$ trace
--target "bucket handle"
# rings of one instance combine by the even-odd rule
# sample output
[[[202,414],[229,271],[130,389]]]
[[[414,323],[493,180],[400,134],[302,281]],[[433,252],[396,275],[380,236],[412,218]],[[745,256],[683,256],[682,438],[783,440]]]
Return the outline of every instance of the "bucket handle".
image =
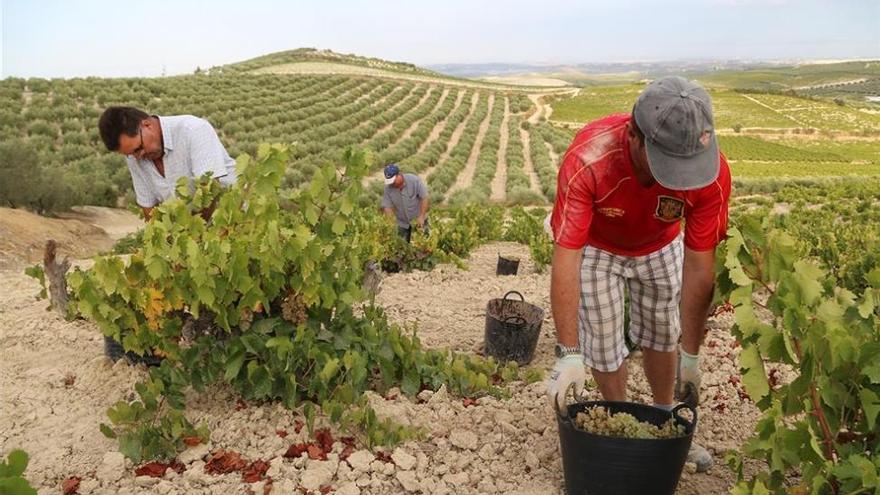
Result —
[[[564,414],[560,411],[559,407],[558,396],[558,391],[552,401],[554,410],[558,417],[563,420],[570,422],[571,418],[569,418],[568,414]],[[579,397],[573,392],[575,399],[584,402],[587,398],[585,393]],[[573,387],[573,385],[568,389],[566,389],[564,393],[567,395],[569,389]],[[566,411],[568,407],[566,403]]]
[[[511,321],[513,321],[512,325],[523,325],[527,323],[526,319],[520,316],[515,316],[511,315],[513,316],[509,316],[504,319],[504,323],[507,324],[511,323]]]
[[[685,422],[688,421],[677,413],[683,409],[689,409],[693,417],[692,424],[695,428],[697,423],[697,411],[691,404],[681,403],[673,408],[671,412],[672,416],[675,418]]]
[[[504,301],[508,300],[508,296],[511,294],[514,294],[520,297],[520,301],[524,302],[524,298],[520,292],[514,290],[510,290],[512,291],[508,291],[502,298]]]

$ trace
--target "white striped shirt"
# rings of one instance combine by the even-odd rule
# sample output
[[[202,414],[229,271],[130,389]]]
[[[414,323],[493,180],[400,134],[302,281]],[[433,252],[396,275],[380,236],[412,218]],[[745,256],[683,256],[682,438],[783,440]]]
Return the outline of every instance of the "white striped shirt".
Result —
[[[127,163],[132,179],[137,205],[144,207],[153,207],[175,195],[175,184],[180,177],[197,178],[209,171],[222,185],[227,186],[234,184],[237,178],[234,161],[225,149],[211,124],[204,119],[189,115],[158,116],[163,140],[164,154],[163,159],[165,176],[160,175],[152,160],[142,160],[132,157],[127,157]]]

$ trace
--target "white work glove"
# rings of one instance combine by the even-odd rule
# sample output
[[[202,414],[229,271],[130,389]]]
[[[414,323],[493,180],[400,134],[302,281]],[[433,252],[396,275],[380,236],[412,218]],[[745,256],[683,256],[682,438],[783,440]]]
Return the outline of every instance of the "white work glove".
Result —
[[[688,360],[679,358],[679,362],[675,393],[676,399],[689,405],[695,408],[698,406],[699,402],[701,379],[699,368],[699,364],[697,360],[693,360],[689,366],[686,362]]]
[[[560,412],[565,410],[565,399],[569,388],[574,387],[575,397],[580,397],[584,391],[584,385],[586,378],[586,369],[584,364],[582,355],[578,354],[571,354],[558,359],[547,380],[547,394],[551,404],[555,400]]]

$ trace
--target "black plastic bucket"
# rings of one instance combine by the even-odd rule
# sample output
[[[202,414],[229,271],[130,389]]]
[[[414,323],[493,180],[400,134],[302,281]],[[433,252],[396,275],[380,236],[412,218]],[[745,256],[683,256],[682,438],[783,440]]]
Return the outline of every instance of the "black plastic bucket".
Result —
[[[520,262],[519,258],[507,257],[501,256],[499,253],[496,269],[496,275],[516,275],[518,270],[519,262]]]
[[[125,352],[123,345],[110,337],[105,335],[104,338],[104,353],[113,363],[124,357],[130,364],[144,364],[147,366],[160,366],[163,358],[151,354],[145,355],[139,355],[131,351]]]
[[[682,403],[670,411],[642,404],[627,402],[599,401],[587,401],[569,405],[564,415],[557,409],[557,417],[563,462],[566,495],[659,495],[674,494],[691,445],[697,421],[696,409]],[[676,423],[685,427],[685,436],[663,439],[640,439],[604,436],[586,432],[574,426],[577,413],[596,406],[604,407],[611,413],[627,412],[639,420],[660,426],[672,417]],[[693,417],[691,422],[677,414],[682,409],[689,409]]]
[[[514,361],[521,365],[527,364],[532,360],[536,346],[544,316],[543,309],[525,302],[523,297],[518,291],[509,291],[500,299],[492,299],[487,303],[484,343],[484,353],[495,358],[501,362]],[[519,296],[519,301],[507,298],[512,294]]]

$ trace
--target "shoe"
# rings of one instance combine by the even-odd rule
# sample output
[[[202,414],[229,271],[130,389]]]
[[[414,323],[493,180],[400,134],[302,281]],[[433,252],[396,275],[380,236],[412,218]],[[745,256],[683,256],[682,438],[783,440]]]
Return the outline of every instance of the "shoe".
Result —
[[[696,443],[692,443],[687,457],[687,461],[696,464],[696,471],[701,473],[705,472],[713,466],[714,462],[713,458],[708,450]]]

